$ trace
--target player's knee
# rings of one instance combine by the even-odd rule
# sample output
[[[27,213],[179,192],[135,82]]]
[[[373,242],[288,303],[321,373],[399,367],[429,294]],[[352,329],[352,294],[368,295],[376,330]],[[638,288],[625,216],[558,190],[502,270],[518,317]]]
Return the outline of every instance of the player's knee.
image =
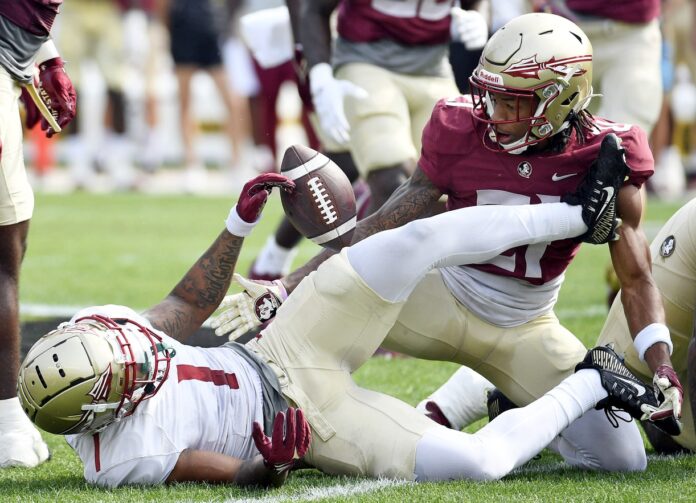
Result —
[[[637,472],[644,471],[647,466],[647,456],[642,441],[639,444],[627,443],[616,449],[606,449],[603,453],[599,460],[600,469],[612,472]]]

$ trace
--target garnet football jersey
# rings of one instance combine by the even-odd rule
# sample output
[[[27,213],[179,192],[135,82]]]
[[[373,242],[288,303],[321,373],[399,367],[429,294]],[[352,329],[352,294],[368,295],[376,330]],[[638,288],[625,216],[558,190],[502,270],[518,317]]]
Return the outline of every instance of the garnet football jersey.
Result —
[[[441,192],[448,195],[448,209],[489,204],[535,204],[560,201],[562,195],[574,192],[597,157],[603,136],[612,131],[621,138],[630,172],[629,182],[639,187],[653,174],[653,160],[645,133],[639,127],[615,123],[599,118],[595,119],[598,130],[587,135],[585,143],[579,145],[573,134],[563,152],[526,152],[518,155],[490,150],[483,145],[482,140],[486,127],[474,120],[471,100],[467,95],[451,100],[440,100],[423,132],[423,144],[419,167]],[[525,302],[519,303],[515,294],[507,298],[513,310],[530,310],[530,303],[542,312],[550,309],[555,301],[562,276],[578,249],[580,243],[574,239],[553,242],[518,247],[507,251],[484,264],[465,266],[458,269],[476,279],[468,289],[477,297],[481,296],[481,286],[489,283],[490,295],[484,295],[479,304],[505,302],[506,291],[525,292]],[[535,290],[528,287],[547,284],[545,293],[535,300],[529,297]],[[494,277],[505,277],[517,280],[509,283],[498,281]],[[448,286],[452,289],[455,284],[450,275]],[[482,229],[479,239],[485,239],[485,229]],[[478,274],[470,269],[475,269],[486,274]]]
[[[164,482],[174,467],[183,449],[206,450],[248,460],[258,454],[251,435],[253,421],[263,422],[261,381],[256,371],[233,350],[225,347],[201,348],[184,345],[160,332],[154,331],[177,352],[172,358],[168,377],[156,395],[140,404],[132,415],[109,425],[98,434],[85,433],[65,437],[83,462],[85,479],[90,482],[110,487],[132,483],[156,484]],[[98,314],[118,318],[126,317],[151,328],[148,321],[128,308],[121,306],[103,306],[82,310],[73,319],[92,314]]]
[[[337,30],[340,36],[353,42],[370,42],[382,39],[391,39],[405,45],[426,45],[448,43],[450,35],[450,10],[455,1],[451,0],[343,0],[339,6]]]

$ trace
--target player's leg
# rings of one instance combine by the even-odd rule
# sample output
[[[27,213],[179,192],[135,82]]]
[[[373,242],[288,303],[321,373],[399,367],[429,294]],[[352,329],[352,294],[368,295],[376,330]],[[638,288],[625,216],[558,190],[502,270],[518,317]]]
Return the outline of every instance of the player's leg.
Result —
[[[591,409],[607,395],[595,370],[586,369],[571,375],[550,391],[525,407],[508,411],[472,435],[445,428],[427,430],[417,447],[416,456],[416,478],[420,481],[445,480],[467,478],[478,480],[496,480],[525,463],[540,451],[557,435],[575,420]]]
[[[226,130],[231,142],[232,149],[231,166],[236,167],[243,159],[243,148],[250,143],[250,129],[251,117],[248,100],[236,92],[231,85],[221,64],[210,67],[209,72],[224,103],[227,111],[226,122]]]
[[[0,144],[2,148],[0,155],[0,241],[0,321],[0,467],[11,466],[35,466],[48,458],[48,449],[38,433],[20,407],[16,392],[20,345],[18,288],[21,263],[25,252],[29,221],[32,215],[34,202],[33,194],[25,172],[22,149],[22,130],[18,110],[19,90],[5,70],[0,69]]]
[[[431,269],[455,265],[480,263],[516,246],[569,238],[582,234],[587,228],[581,218],[581,208],[569,206],[561,202],[541,205],[472,207],[444,213],[430,218],[418,220],[401,227],[376,234],[348,248],[348,258],[356,271],[370,287],[383,298],[395,302],[406,300],[415,286]],[[480,229],[487,229],[485,236],[481,236]]]
[[[347,80],[366,90],[369,96],[362,99],[346,99],[346,116],[351,128],[350,149],[361,176],[366,180],[371,190],[370,213],[381,206],[396,188],[402,184],[413,171],[418,153],[411,139],[411,124],[409,103],[394,79],[395,74],[371,64],[352,63],[341,66],[336,72],[336,78]]]

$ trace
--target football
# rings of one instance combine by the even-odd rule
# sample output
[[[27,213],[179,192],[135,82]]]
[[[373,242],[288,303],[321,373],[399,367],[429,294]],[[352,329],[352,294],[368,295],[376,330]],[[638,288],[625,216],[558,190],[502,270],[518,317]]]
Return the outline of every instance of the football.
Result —
[[[344,247],[350,245],[357,221],[356,212],[356,202],[352,186],[347,177],[338,166],[324,155],[308,147],[300,145],[293,145],[286,150],[281,165],[281,173],[294,181],[296,186],[292,194],[281,190],[281,200],[286,215],[295,228],[318,245],[334,250],[339,250]]]

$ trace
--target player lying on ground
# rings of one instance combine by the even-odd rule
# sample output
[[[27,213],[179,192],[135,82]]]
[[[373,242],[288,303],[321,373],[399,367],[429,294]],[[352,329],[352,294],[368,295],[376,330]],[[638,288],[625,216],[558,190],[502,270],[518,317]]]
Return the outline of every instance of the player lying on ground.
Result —
[[[696,402],[696,334],[694,330],[694,314],[696,310],[696,199],[693,199],[677,211],[659,231],[651,244],[652,272],[655,282],[661,294],[666,314],[666,324],[669,329],[673,346],[672,360],[676,374],[683,387],[685,401],[681,410],[683,429],[679,436],[670,436],[658,430],[649,422],[643,423],[650,441],[657,452],[668,455],[684,449],[696,453],[696,426],[694,422]],[[421,404],[442,423],[446,423],[457,430],[486,415],[485,392],[494,388],[492,384],[468,368],[462,368],[455,373],[449,381]],[[612,343],[617,352],[625,354],[626,365],[645,382],[654,381],[654,386],[658,389],[668,384],[654,377],[644,360],[645,347],[635,344],[631,338],[620,295],[613,304],[597,343],[601,345]],[[502,408],[515,405],[510,403]]]
[[[264,174],[247,183],[220,236],[163,301],[141,315],[121,305],[87,308],[34,344],[21,367],[19,393],[25,411],[36,424],[47,431],[64,434],[83,462],[86,480],[102,485],[183,481],[234,482],[241,484],[276,485],[283,482],[295,454],[312,466],[329,473],[419,480],[497,479],[528,460],[574,420],[599,403],[616,403],[638,416],[658,406],[654,394],[639,395],[632,378],[612,352],[601,348],[591,351],[579,370],[532,404],[505,415],[473,435],[446,429],[395,398],[357,387],[350,375],[374,353],[397,317],[412,288],[432,268],[484,260],[512,246],[584,235],[615,228],[614,198],[597,197],[603,187],[618,187],[625,172],[605,169],[598,163],[580,189],[577,207],[563,203],[529,206],[470,208],[450,212],[374,236],[344,250],[303,281],[278,311],[275,322],[257,339],[244,346],[233,343],[207,350],[180,344],[213,312],[229,284],[244,238],[258,220],[267,192],[272,186],[291,187],[279,174]],[[482,227],[492,230],[485,242],[470,238]],[[392,249],[410,249],[395,262]],[[311,426],[312,442],[310,446],[306,424]],[[284,420],[287,430],[285,442],[282,433]]]
[[[586,111],[592,97],[592,46],[583,31],[569,20],[549,14],[530,14],[514,18],[491,37],[471,78],[472,95],[438,102],[423,132],[422,150],[416,171],[377,212],[357,224],[352,242],[428,215],[443,194],[448,196],[448,209],[496,204],[503,205],[551,203],[574,191],[594,161],[630,167],[629,180],[618,189],[617,210],[624,223],[618,231],[622,238],[607,246],[623,288],[622,295],[631,336],[647,344],[645,356],[651,371],[662,378],[670,367],[669,336],[660,295],[651,276],[648,244],[640,224],[644,207],[639,189],[655,170],[646,135],[640,128],[592,116]],[[454,361],[477,370],[520,406],[541,396],[573,371],[575,363],[587,352],[583,343],[561,324],[554,310],[566,269],[578,252],[579,240],[558,240],[511,248],[481,263],[433,269],[413,290],[404,309],[384,340],[383,348],[430,359]],[[573,466],[616,471],[643,469],[647,463],[640,431],[634,423],[623,423],[615,429],[601,411],[592,411],[563,432],[559,445],[564,459]],[[260,323],[238,307],[250,297],[241,292],[228,310],[231,324],[238,323],[232,330],[218,329],[234,338],[241,327]],[[679,413],[681,399],[680,386],[673,372],[664,409]],[[290,292],[299,278],[327,258],[326,251],[281,282]],[[614,134],[621,139],[621,152],[605,147],[604,140]],[[482,226],[474,238],[487,240],[489,228]],[[394,260],[411,250],[393,249]],[[504,230],[514,223],[501,222]]]

